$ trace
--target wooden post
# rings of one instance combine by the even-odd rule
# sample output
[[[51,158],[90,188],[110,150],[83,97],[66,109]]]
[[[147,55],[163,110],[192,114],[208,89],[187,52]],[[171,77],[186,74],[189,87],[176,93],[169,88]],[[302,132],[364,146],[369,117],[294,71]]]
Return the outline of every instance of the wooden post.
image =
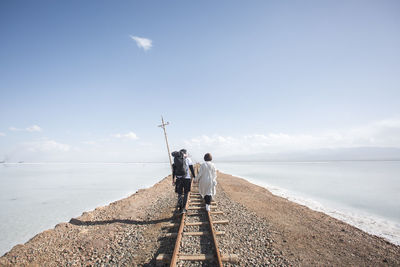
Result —
[[[169,125],[169,122],[167,122],[165,123],[162,116],[161,115],[162,123],[162,124],[157,127],[159,127],[163,128],[164,132],[165,138],[168,154],[169,162],[170,162],[171,172],[172,174],[173,170],[171,156],[170,149],[169,147],[167,135],[165,126]]]

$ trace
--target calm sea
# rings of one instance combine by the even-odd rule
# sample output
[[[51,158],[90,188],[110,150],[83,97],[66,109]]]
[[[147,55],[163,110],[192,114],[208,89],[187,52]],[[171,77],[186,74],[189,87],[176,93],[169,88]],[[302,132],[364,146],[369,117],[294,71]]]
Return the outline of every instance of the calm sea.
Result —
[[[81,163],[40,163],[34,164],[25,163],[21,164],[0,164],[0,256],[11,249],[14,245],[26,242],[36,234],[42,231],[53,227],[60,222],[68,222],[70,218],[79,216],[84,212],[131,195],[141,188],[149,187],[156,183],[169,174],[170,170],[169,164],[157,163]]]
[[[244,178],[268,189],[273,193],[309,207],[315,210],[323,212],[357,227],[369,233],[380,236],[395,244],[400,245],[400,161],[334,161],[330,162],[262,162],[240,163],[216,163],[218,169],[227,173]]]

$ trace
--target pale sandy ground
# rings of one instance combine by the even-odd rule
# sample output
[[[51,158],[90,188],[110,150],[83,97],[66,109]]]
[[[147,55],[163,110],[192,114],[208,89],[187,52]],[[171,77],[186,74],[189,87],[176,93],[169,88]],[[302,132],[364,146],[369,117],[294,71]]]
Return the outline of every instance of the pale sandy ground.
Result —
[[[170,183],[170,178],[165,178],[151,188],[139,191],[133,195],[104,207],[100,207],[66,223],[61,223],[53,229],[42,232],[23,245],[18,245],[0,258],[0,266],[154,266],[156,256],[160,253],[172,253],[174,239],[164,237],[169,230],[164,227],[165,223],[177,222],[179,218],[171,209],[176,204],[176,198]],[[237,252],[242,257],[248,257],[247,261],[243,260],[237,265],[250,266],[248,262],[257,262],[256,266],[266,266],[262,259],[268,259],[269,255],[276,257],[276,262],[271,265],[316,266],[400,266],[400,247],[387,242],[381,238],[375,237],[324,214],[273,195],[268,190],[250,183],[245,180],[228,175],[219,173],[218,178],[218,190],[221,203],[235,203],[235,210],[225,210],[232,217],[237,209],[238,216],[245,214],[258,217],[256,221],[264,222],[260,231],[253,233],[252,238],[258,246],[253,249],[250,243],[247,251]],[[238,223],[229,226],[232,233],[237,233],[236,237],[227,236],[222,238],[235,241],[235,238],[248,235],[247,225]],[[263,258],[258,255],[252,255],[251,251],[260,251],[259,243],[261,236],[266,244]]]

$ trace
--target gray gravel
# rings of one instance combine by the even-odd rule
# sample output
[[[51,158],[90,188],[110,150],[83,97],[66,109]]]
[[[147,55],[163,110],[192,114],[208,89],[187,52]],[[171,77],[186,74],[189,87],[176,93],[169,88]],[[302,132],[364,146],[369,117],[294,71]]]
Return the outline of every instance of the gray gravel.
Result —
[[[216,231],[225,231],[226,235],[222,237],[218,237],[219,247],[222,254],[234,254],[238,255],[240,260],[238,264],[226,264],[223,266],[291,266],[292,264],[282,256],[282,252],[275,250],[272,246],[273,240],[271,236],[267,221],[261,219],[241,205],[228,198],[223,191],[219,188],[215,199],[218,204],[218,210],[224,211],[224,214],[213,216],[214,220],[226,219],[230,220],[228,225],[215,225]]]

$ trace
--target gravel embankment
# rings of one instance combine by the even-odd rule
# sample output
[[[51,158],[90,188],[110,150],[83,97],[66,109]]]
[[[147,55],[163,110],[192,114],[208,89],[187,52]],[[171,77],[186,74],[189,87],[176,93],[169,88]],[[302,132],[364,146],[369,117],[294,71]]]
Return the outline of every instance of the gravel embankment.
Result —
[[[226,231],[226,236],[218,239],[219,244],[222,254],[237,254],[240,259],[239,264],[243,266],[286,266],[291,265],[289,261],[282,256],[282,251],[278,251],[271,245],[274,241],[271,235],[271,230],[267,222],[259,218],[255,213],[250,211],[240,204],[228,198],[219,186],[215,200],[218,204],[218,209],[224,212],[223,216],[218,214],[216,219],[229,219],[229,225],[215,225],[217,231]]]

